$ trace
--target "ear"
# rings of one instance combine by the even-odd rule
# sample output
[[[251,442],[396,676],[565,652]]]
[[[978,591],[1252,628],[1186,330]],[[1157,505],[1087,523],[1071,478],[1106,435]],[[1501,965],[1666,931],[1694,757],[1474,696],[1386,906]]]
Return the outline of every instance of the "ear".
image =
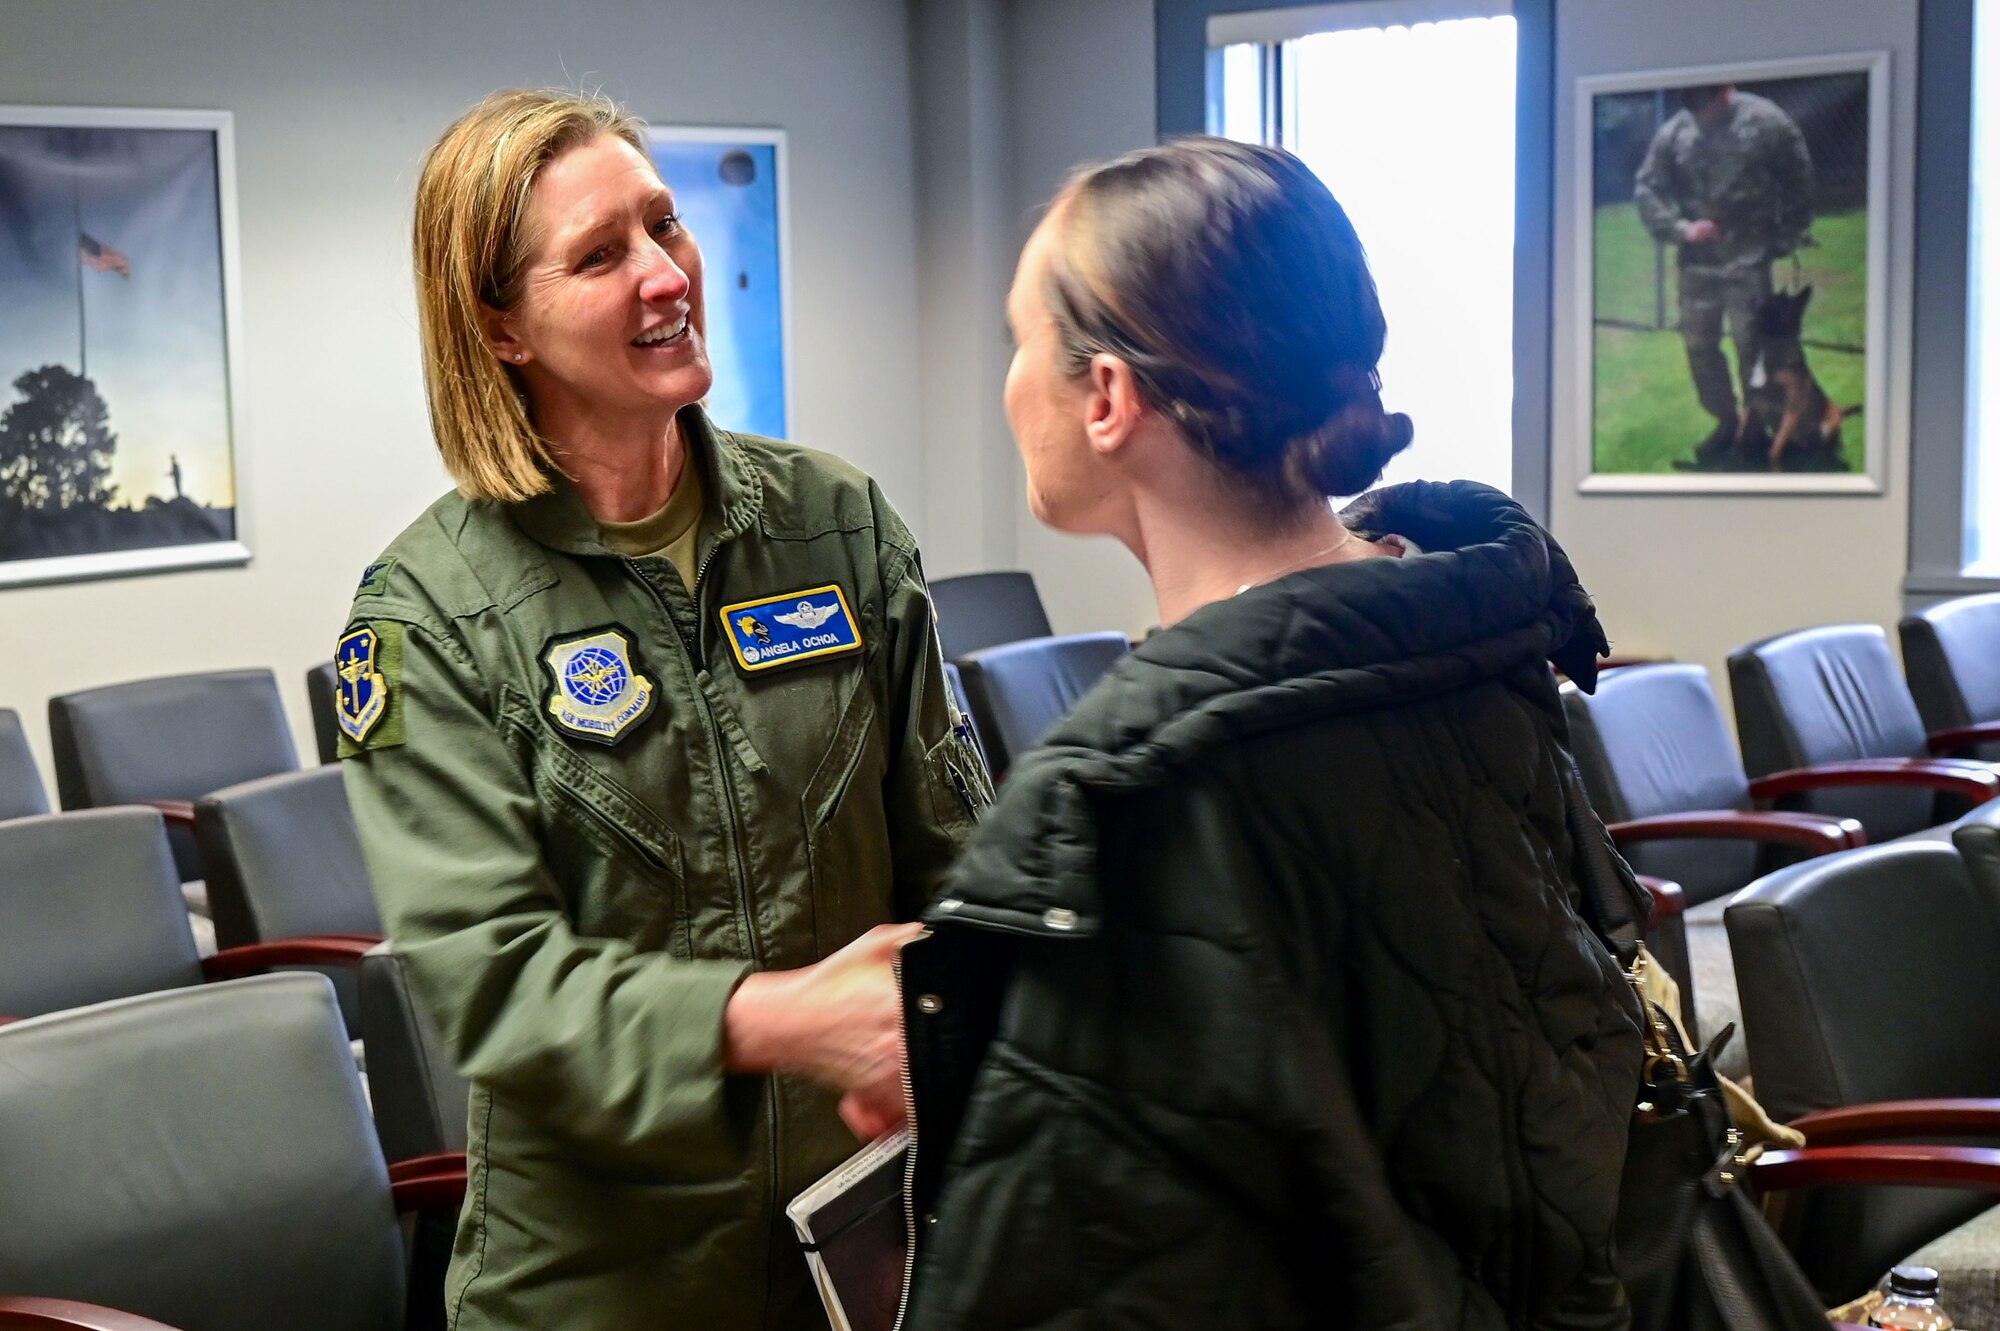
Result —
[[[516,331],[512,316],[483,303],[479,305],[478,318],[482,337],[498,359],[509,364],[520,364],[527,358],[528,350]]]
[[[1132,436],[1147,410],[1146,400],[1129,365],[1115,354],[1100,352],[1092,356],[1086,375],[1085,431],[1092,448],[1102,456],[1118,452]]]

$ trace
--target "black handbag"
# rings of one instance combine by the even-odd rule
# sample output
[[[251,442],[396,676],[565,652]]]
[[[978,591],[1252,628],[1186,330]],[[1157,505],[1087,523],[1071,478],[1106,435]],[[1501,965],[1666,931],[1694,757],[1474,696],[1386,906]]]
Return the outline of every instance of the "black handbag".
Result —
[[[1617,1265],[1632,1307],[1632,1331],[1826,1331],[1828,1323],[1816,1292],[1742,1186],[1747,1169],[1743,1136],[1732,1123],[1712,1061],[1734,1032],[1727,1027],[1701,1052],[1689,1052],[1668,1016],[1643,993],[1640,967],[1652,964],[1641,943],[1648,899],[1585,798],[1573,765],[1565,771],[1568,817],[1590,921],[1630,981],[1641,1009],[1646,1055],[1629,1134],[1616,1233]]]

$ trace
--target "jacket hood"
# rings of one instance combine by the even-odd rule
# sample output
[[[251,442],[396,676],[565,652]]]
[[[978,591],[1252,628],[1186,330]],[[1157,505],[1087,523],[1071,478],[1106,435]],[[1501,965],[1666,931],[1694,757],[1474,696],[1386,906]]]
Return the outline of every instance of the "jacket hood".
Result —
[[[1219,744],[1277,728],[1421,700],[1505,675],[1548,693],[1542,704],[1560,714],[1545,664],[1552,662],[1587,691],[1595,688],[1596,659],[1609,648],[1590,599],[1556,541],[1508,496],[1483,484],[1414,482],[1368,493],[1343,510],[1343,521],[1362,536],[1404,535],[1426,553],[1340,563],[1303,571],[1202,608],[1122,659],[1045,740],[1016,764],[929,917],[1039,935],[1088,935],[1097,925],[1096,826],[1089,801],[1095,792],[1142,790],[1162,783]]]

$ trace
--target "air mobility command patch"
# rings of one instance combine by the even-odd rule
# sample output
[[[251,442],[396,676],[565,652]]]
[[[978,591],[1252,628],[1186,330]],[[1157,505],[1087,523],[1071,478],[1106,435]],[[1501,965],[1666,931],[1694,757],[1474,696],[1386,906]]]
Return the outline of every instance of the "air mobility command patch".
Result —
[[[397,561],[393,555],[370,564],[364,571],[356,591],[355,596],[381,595],[387,588],[389,575]]]
[[[335,657],[336,679],[335,711],[340,737],[340,755],[346,757],[365,748],[384,748],[406,742],[401,705],[394,692],[402,667],[402,624],[382,621],[353,628],[339,639]]]
[[[841,588],[834,584],[724,607],[720,615],[738,667],[748,674],[859,651],[862,644],[857,626]]]
[[[604,746],[617,743],[627,730],[644,719],[653,709],[656,685],[633,665],[630,635],[621,627],[614,625],[551,640],[540,657],[551,678],[545,709],[560,731]]]

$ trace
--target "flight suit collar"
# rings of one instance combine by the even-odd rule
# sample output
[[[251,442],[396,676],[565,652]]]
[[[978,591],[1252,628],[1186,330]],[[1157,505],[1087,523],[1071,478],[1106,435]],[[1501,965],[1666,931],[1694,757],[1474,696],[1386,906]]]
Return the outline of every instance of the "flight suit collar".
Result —
[[[703,520],[705,530],[713,523],[712,536],[703,542],[728,540],[750,529],[762,511],[762,478],[730,434],[715,429],[700,405],[689,405],[676,416],[691,464],[702,466],[708,485],[708,511]],[[517,505],[514,515],[520,528],[541,545],[567,554],[618,557],[602,540],[600,529],[571,480],[559,473],[552,476],[552,491]]]

